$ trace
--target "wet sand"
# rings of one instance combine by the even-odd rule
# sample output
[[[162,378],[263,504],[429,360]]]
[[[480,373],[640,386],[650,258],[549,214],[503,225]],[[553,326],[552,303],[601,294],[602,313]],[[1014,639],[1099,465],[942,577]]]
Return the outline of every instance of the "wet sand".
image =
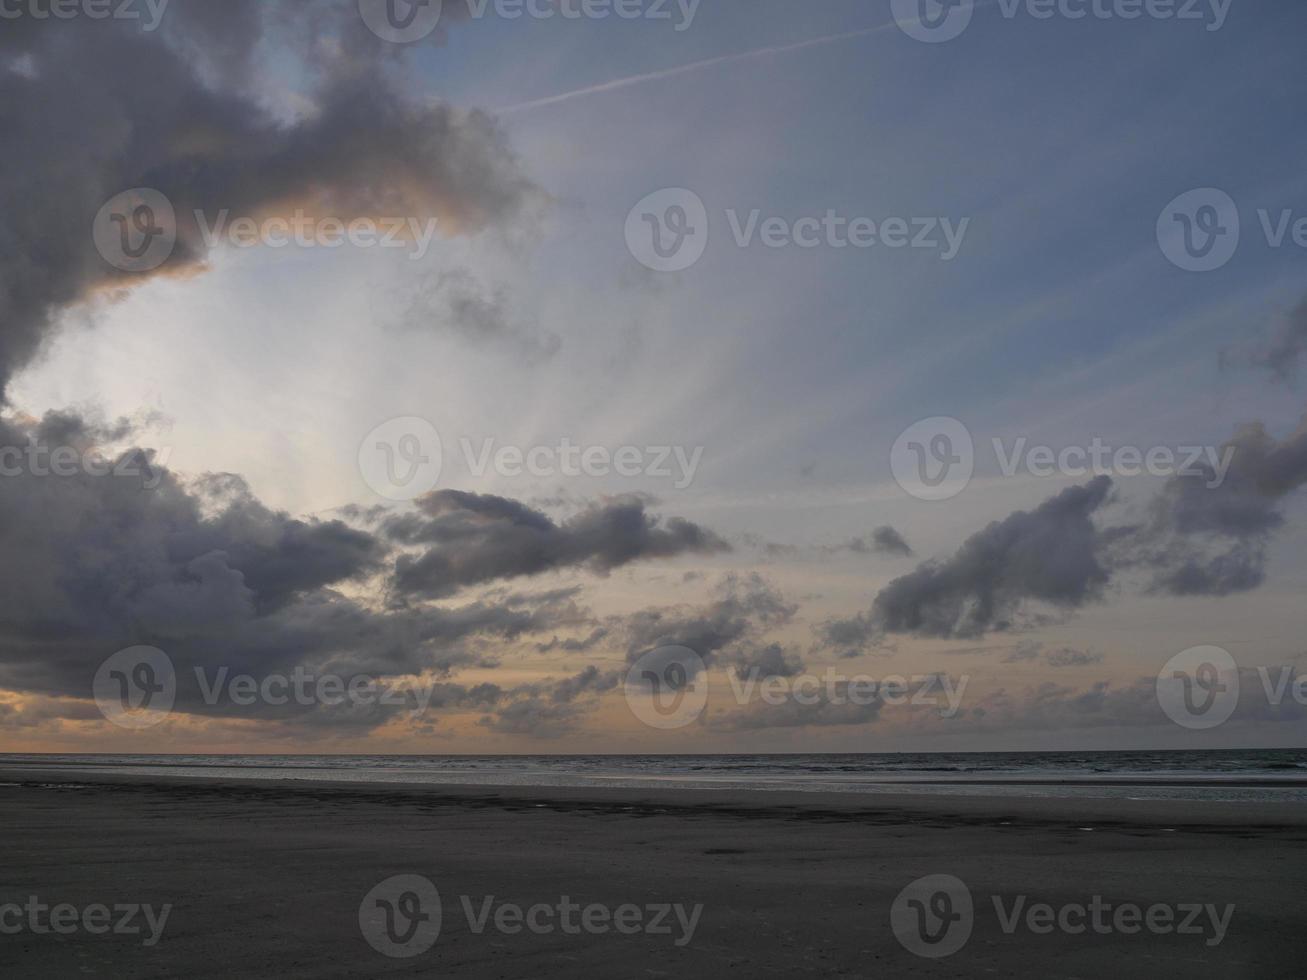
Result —
[[[481,978],[1020,976],[1059,977],[1297,977],[1307,953],[1302,923],[1307,913],[1307,810],[1302,805],[774,792],[406,786],[43,772],[0,768],[0,826],[4,832],[0,901],[25,907],[0,921],[23,928],[0,936],[0,976],[439,976]],[[912,880],[938,873],[960,878],[975,905],[971,937],[946,959],[926,959],[906,950],[890,926],[895,898]],[[369,892],[393,875],[422,875],[440,890],[439,938],[410,958],[391,958],[370,945],[358,912]],[[138,933],[38,932],[31,926],[30,898],[46,905],[171,907],[155,944],[140,914]],[[1024,918],[1031,906],[1089,907],[1096,897],[1102,906],[1170,907],[1158,930],[1121,925],[1072,931]],[[518,923],[511,907],[535,907],[538,933]],[[1206,910],[1229,916],[1220,930]]]

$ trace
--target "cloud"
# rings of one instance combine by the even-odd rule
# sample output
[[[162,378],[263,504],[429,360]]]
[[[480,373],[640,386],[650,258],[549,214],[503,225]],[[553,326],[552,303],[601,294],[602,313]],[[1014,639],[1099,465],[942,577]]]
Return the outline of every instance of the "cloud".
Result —
[[[615,619],[612,624],[615,632],[626,640],[628,663],[647,652],[662,647],[682,646],[692,650],[707,664],[718,654],[743,641],[757,639],[767,631],[787,625],[798,610],[784,596],[756,573],[746,575],[728,574],[715,585],[713,601],[698,607],[685,606],[653,608]]]
[[[223,670],[260,679],[305,667],[317,673],[390,679],[442,678],[465,666],[486,664],[483,645],[588,628],[577,649],[599,643],[608,633],[566,593],[493,594],[452,607],[429,604],[464,587],[579,566],[600,574],[638,560],[728,550],[719,536],[686,520],[649,516],[644,499],[622,497],[587,506],[563,524],[506,498],[436,494],[406,521],[378,508],[346,508],[342,520],[302,519],[265,507],[239,475],[213,472],[188,479],[130,443],[137,433],[130,422],[105,424],[73,411],[55,411],[40,419],[0,415],[0,452],[22,464],[0,486],[0,687],[26,697],[22,709],[4,701],[6,719],[37,716],[26,695],[47,700],[62,717],[86,716],[93,674],[108,655],[132,645],[158,646],[178,668],[178,712],[356,731],[383,725],[400,708],[206,703],[199,680]],[[36,358],[63,314],[76,304],[160,277],[203,272],[208,250],[199,219],[282,216],[435,218],[445,235],[514,234],[532,223],[547,197],[528,179],[490,116],[412,97],[391,70],[402,49],[370,35],[351,0],[279,5],[242,0],[172,0],[160,32],[110,20],[9,20],[0,36],[0,102],[14,152],[0,181],[0,407],[12,376]],[[136,186],[165,194],[176,212],[177,247],[157,271],[121,273],[96,250],[91,225],[105,201]],[[610,676],[587,670],[548,687],[443,686],[443,703],[525,717],[540,698],[544,726],[615,683]],[[506,296],[455,272],[436,281],[451,326],[468,336],[535,344],[544,356],[557,346],[512,321]],[[27,462],[33,446],[93,463],[60,476],[36,472]],[[272,40],[299,60],[278,64],[278,86],[261,84],[261,48]],[[278,103],[287,76],[306,86]]]
[[[1017,663],[1041,660],[1049,667],[1076,667],[1094,665],[1104,661],[1104,655],[1096,652],[1075,650],[1067,647],[1047,651],[1043,644],[1024,640],[1007,656],[1001,662],[1006,663]]]
[[[728,544],[711,531],[677,517],[665,521],[646,513],[644,497],[619,496],[591,505],[560,525],[541,512],[506,498],[450,490],[434,492],[419,500],[417,512],[398,516],[382,524],[384,533],[397,544],[429,547],[421,556],[405,555],[398,560],[392,586],[397,595],[436,598],[450,595],[467,586],[580,566],[600,575],[635,561],[691,554],[713,554],[731,550]]]
[[[1030,512],[1018,511],[971,536],[950,560],[925,562],[879,591],[869,610],[817,626],[818,646],[859,650],[881,643],[887,634],[903,633],[942,638],[978,638],[986,633],[1011,630],[1031,621],[1030,603],[1041,603],[1062,613],[1101,599],[1108,582],[1142,575],[1141,589],[1150,594],[1222,596],[1254,589],[1263,582],[1272,535],[1286,522],[1281,509],[1284,499],[1307,482],[1307,423],[1306,419],[1290,436],[1278,441],[1259,423],[1243,426],[1219,452],[1225,472],[1206,461],[1191,463],[1186,473],[1170,477],[1149,501],[1141,522],[1100,526],[1094,522],[1111,498],[1112,481],[1106,475],[1059,493]]]
[[[0,688],[55,698],[87,699],[97,667],[114,651],[137,645],[159,646],[173,660],[178,672],[177,710],[191,713],[343,727],[375,727],[403,708],[206,703],[196,669],[211,683],[219,670],[262,678],[304,666],[315,673],[397,679],[443,675],[484,661],[476,645],[589,628],[595,644],[607,633],[576,603],[576,589],[527,593],[492,590],[483,599],[448,608],[409,602],[384,608],[366,598],[392,574],[394,541],[338,520],[301,520],[265,507],[236,475],[212,473],[187,482],[139,449],[114,449],[113,441],[133,438],[129,424],[95,425],[64,411],[39,420],[0,419],[0,453],[8,467],[34,447],[75,449],[83,464],[63,475],[20,471],[4,477],[0,505],[0,586],[7,600],[0,609]],[[601,565],[668,550],[672,542],[697,541],[696,535],[660,530],[647,521],[637,549],[610,541],[571,552]],[[512,513],[531,524],[539,515],[510,500],[473,497],[464,504],[489,522]],[[546,695],[561,704],[610,681],[584,672]],[[488,543],[476,534],[445,541],[446,551],[484,555]],[[514,574],[512,561],[475,576],[480,582]],[[113,475],[123,461],[133,463],[138,476]],[[588,541],[591,524],[584,521],[571,531]]]
[[[803,661],[795,654],[775,642],[764,646],[754,646],[739,650],[733,658],[733,666],[737,676],[741,678],[765,679],[773,677],[793,677],[802,674],[805,668]]]
[[[0,174],[0,209],[6,216],[0,235],[0,402],[11,375],[35,357],[60,311],[99,290],[135,286],[147,276],[118,272],[96,253],[90,230],[101,205],[122,191],[145,186],[163,193],[176,209],[177,248],[152,275],[190,274],[200,269],[208,251],[194,213],[198,208],[210,223],[221,213],[262,218],[302,211],[319,217],[406,216],[436,219],[446,235],[509,227],[537,209],[544,197],[524,175],[491,117],[438,104],[415,104],[384,69],[387,48],[340,5],[269,8],[267,4],[225,3],[219,18],[206,0],[172,0],[165,29],[150,35],[130,23],[108,20],[7,21],[0,39],[0,57],[22,59],[29,72],[0,71],[0,97],[10,144],[20,147]],[[291,119],[276,115],[241,87],[240,73],[214,66],[249,66],[259,38],[273,21],[333,31],[318,38],[307,76],[318,81],[303,112]]]
[[[1307,422],[1282,441],[1276,441],[1260,423],[1242,427],[1221,450],[1229,454],[1230,466],[1222,481],[1208,463],[1199,464],[1197,476],[1172,476],[1149,505],[1144,522],[1110,529],[1104,535],[1110,561],[1119,569],[1142,569],[1148,573],[1147,591],[1164,594],[1221,596],[1253,589],[1263,583],[1269,546],[1275,531],[1285,523],[1280,505],[1286,496],[1307,482]]]
[[[472,344],[501,344],[517,350],[530,362],[546,360],[558,353],[563,343],[556,334],[541,331],[520,321],[514,312],[508,287],[503,285],[488,286],[478,281],[467,269],[457,269],[441,273],[424,281],[409,301],[401,321],[406,328],[430,331],[448,331]]]
[[[603,672],[592,664],[572,677],[540,684],[525,686],[505,694],[490,713],[479,719],[478,725],[501,734],[522,735],[540,738],[554,738],[577,731],[583,716],[594,708],[599,696],[615,688],[620,683],[621,675],[618,671]]]
[[[1301,362],[1307,350],[1307,297],[1294,308],[1278,317],[1269,337],[1259,344],[1222,351],[1221,366],[1257,367],[1269,371],[1273,377],[1286,383],[1296,380]]]
[[[891,526],[886,525],[875,528],[867,538],[854,538],[847,547],[857,553],[874,553],[884,555],[911,556],[913,551],[901,534]]]
[[[979,698],[953,718],[941,720],[941,731],[980,732],[1047,731],[1084,728],[1163,727],[1174,730],[1176,725],[1165,715],[1157,699],[1156,678],[1149,675],[1124,684],[1103,680],[1081,688],[1046,682],[1013,693],[1002,688]],[[1228,723],[1302,722],[1307,716],[1307,707],[1288,696],[1275,703],[1267,697],[1263,679],[1256,669],[1240,669],[1240,697]],[[1274,681],[1280,668],[1267,668]],[[1292,687],[1293,668],[1285,668]]]
[[[894,580],[877,594],[869,613],[824,624],[818,634],[827,646],[861,647],[886,633],[906,633],[945,638],[975,638],[989,631],[1012,629],[1025,601],[1036,600],[1067,610],[1100,597],[1109,574],[1100,561],[1097,533],[1090,517],[1107,501],[1112,481],[1100,476],[1086,485],[1068,488],[1030,512],[1019,511],[973,535],[952,558],[942,562],[927,561],[910,573]]]

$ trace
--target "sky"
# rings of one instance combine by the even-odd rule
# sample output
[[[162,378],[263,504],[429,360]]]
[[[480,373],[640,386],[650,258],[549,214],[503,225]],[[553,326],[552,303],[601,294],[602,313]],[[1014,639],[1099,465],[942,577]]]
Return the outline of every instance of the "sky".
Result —
[[[410,4],[405,0],[128,4],[113,18],[23,0],[0,22],[0,128],[11,151],[0,199],[0,751],[486,753],[929,751],[1307,746],[1303,634],[1307,205],[1300,5],[1254,0],[1184,4],[745,0]]]

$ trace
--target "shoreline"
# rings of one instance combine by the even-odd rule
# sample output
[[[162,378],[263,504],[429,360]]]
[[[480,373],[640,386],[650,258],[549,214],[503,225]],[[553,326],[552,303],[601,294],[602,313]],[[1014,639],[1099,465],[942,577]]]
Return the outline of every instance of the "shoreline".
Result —
[[[1307,807],[1300,802],[1157,800],[1119,798],[1007,796],[897,792],[864,793],[716,788],[501,785],[299,778],[73,772],[60,768],[7,768],[0,764],[0,784],[163,790],[201,794],[286,795],[469,807],[550,808],[557,810],[683,812],[774,815],[816,813],[855,821],[953,817],[967,823],[1019,819],[1047,824],[1095,821],[1104,826],[1307,828]]]

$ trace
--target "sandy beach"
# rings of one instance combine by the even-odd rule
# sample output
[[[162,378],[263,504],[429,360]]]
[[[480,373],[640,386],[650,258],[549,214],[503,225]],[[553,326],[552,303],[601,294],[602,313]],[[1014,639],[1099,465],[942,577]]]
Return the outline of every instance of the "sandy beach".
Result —
[[[1307,858],[1307,813],[1293,805],[881,795],[874,797],[808,793],[390,786],[47,773],[26,768],[0,771],[0,817],[6,832],[0,907],[10,906],[0,940],[0,973],[7,977],[91,975],[123,977],[440,975],[475,978],[584,977],[1158,976],[1298,977],[1307,942],[1301,937]],[[938,960],[914,954],[894,934],[896,899],[911,882],[935,874],[962,881],[974,906],[970,932],[959,949]],[[438,937],[402,959],[377,950],[360,921],[360,906],[396,875],[420,876],[439,889]],[[120,929],[94,934],[81,919],[54,930],[37,906],[107,907],[138,914]],[[1055,923],[1047,930],[1037,906],[1047,904]]]

